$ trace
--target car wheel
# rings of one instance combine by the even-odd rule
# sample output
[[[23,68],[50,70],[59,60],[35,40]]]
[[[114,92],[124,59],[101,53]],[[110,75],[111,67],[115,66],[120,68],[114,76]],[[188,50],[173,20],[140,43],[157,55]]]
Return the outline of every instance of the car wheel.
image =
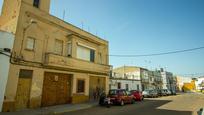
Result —
[[[121,99],[120,105],[123,106],[124,105],[124,101],[122,100]]]

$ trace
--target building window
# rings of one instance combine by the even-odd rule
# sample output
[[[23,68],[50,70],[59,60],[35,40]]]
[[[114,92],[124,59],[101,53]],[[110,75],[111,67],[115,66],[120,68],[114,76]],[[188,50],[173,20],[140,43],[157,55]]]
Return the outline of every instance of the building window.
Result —
[[[113,85],[109,84],[109,90],[113,89],[111,88],[112,86]]]
[[[139,85],[137,85],[137,89],[139,92],[140,88]]]
[[[129,86],[130,85],[126,84],[126,90],[129,91]]]
[[[77,93],[84,93],[85,91],[85,80],[77,80]]]
[[[117,85],[117,88],[120,89],[121,89],[121,85],[120,81]]]
[[[34,50],[35,44],[35,39],[31,37],[28,37],[27,40],[26,49],[30,50]]]
[[[62,55],[63,51],[63,41],[59,40],[55,40],[55,51],[53,51],[57,54]]]
[[[39,8],[40,0],[34,0],[33,2],[33,6],[37,8]]]
[[[95,61],[95,50],[87,48],[88,47],[84,47],[79,45],[78,47],[77,45],[77,58],[80,59],[93,62]]]
[[[95,50],[92,50],[91,48],[90,53],[90,61],[93,62],[95,61]]]
[[[67,56],[70,57],[72,52],[72,44],[71,43],[67,43]]]
[[[19,78],[32,78],[33,74],[33,70],[30,70],[20,69],[19,76]]]

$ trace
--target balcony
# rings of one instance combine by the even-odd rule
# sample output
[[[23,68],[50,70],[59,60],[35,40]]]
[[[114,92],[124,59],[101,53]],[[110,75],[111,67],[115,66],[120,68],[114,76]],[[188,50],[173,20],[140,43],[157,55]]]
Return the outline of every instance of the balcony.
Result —
[[[141,81],[143,83],[149,83],[149,79],[146,79],[142,78]]]
[[[110,67],[109,65],[105,65],[93,63],[91,62],[78,59],[69,57],[66,57],[50,53],[46,53],[46,56],[44,64],[45,66],[49,66],[57,68],[58,67],[64,69],[66,69],[76,71],[83,71],[89,73],[98,73],[106,75],[108,75],[110,71]]]

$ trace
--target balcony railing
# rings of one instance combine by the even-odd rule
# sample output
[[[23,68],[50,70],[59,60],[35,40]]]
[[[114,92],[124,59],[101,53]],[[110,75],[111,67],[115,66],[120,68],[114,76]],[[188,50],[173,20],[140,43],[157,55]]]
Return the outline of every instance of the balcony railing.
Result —
[[[98,73],[108,74],[110,71],[110,66],[108,65],[106,65],[94,63],[87,61],[82,60],[74,58],[62,56],[56,54],[50,53],[46,53],[45,63],[44,64],[48,66],[58,67],[68,69],[79,70],[84,71],[88,71]]]

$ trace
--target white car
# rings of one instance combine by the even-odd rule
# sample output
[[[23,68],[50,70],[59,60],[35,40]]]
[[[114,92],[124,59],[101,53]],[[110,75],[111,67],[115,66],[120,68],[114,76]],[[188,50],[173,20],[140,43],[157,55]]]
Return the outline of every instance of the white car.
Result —
[[[171,91],[169,90],[167,90],[167,95],[171,95]]]
[[[152,90],[144,90],[142,93],[143,97],[150,97],[150,91]]]

